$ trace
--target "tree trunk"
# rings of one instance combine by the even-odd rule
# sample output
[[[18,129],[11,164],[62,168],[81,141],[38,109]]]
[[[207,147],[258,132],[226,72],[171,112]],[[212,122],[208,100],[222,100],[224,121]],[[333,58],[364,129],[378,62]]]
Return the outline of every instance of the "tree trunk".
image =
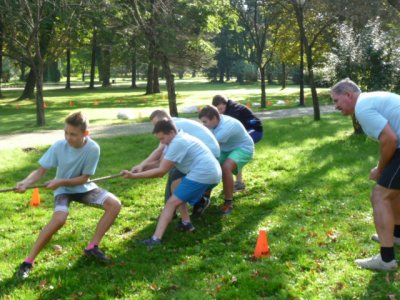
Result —
[[[153,90],[154,84],[153,85],[154,73],[154,66],[152,62],[149,62],[147,72],[147,82],[146,91],[146,95],[153,94]]]
[[[153,74],[153,93],[160,93],[159,75],[159,67],[154,67]]]
[[[106,48],[101,52],[103,53],[102,58],[103,56],[102,63],[102,71],[103,69],[102,76],[102,85],[103,87],[107,87],[111,85],[110,83],[111,69],[111,52],[110,47],[106,46]]]
[[[26,66],[22,63],[19,64],[21,74],[20,75],[19,77],[20,81],[26,81]]]
[[[96,35],[97,37],[97,32],[96,27],[93,31],[92,44],[91,62],[90,77],[90,81],[89,88],[94,90],[95,67],[96,69],[96,52],[97,42]]]
[[[355,114],[352,114],[352,121],[354,130],[354,134],[364,134],[364,132],[360,124],[357,119],[356,120]]]
[[[176,101],[175,85],[174,80],[174,76],[171,71],[168,59],[165,54],[163,57],[163,67],[165,75],[168,94],[169,111],[171,116],[174,117],[178,117],[178,113]]]
[[[31,99],[35,98],[34,92],[36,81],[35,74],[31,67],[31,69],[26,80],[26,82],[24,90],[22,93],[22,94],[18,99],[18,100]]]
[[[40,126],[44,126],[45,124],[44,104],[43,95],[43,80],[44,64],[41,58],[37,56],[36,59],[36,66],[34,67],[36,82],[36,109],[37,125]]]
[[[67,68],[66,81],[66,89],[70,89],[71,87],[70,79],[71,73],[71,63],[70,65],[71,59],[71,51],[69,47],[67,49],[67,65],[66,70]]]
[[[3,66],[3,25],[1,19],[0,20],[0,98],[2,98],[2,85],[3,69],[2,64]]]
[[[281,81],[282,79],[281,85],[282,83],[282,90],[286,88],[286,64],[284,63],[282,63],[282,76]]]
[[[261,108],[266,108],[266,88],[265,71],[265,66],[259,66],[260,73],[261,85]]]
[[[136,56],[136,52],[135,48],[132,52],[131,65],[131,88],[137,88],[136,79],[137,81],[137,67]]]
[[[316,89],[314,77],[313,72],[313,67],[312,52],[311,47],[306,47],[307,61],[309,80],[311,89],[313,106],[314,112],[314,120],[319,122],[320,118],[320,110],[319,101]]]

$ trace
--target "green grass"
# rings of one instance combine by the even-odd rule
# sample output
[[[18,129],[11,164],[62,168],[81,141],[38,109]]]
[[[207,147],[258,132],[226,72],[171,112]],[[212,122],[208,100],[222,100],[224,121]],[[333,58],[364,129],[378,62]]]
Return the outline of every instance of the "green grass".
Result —
[[[0,299],[255,299],[386,299],[391,295],[400,298],[400,272],[374,272],[358,269],[353,259],[375,255],[379,250],[379,245],[370,241],[370,236],[374,231],[369,195],[373,184],[368,178],[369,170],[377,163],[378,145],[365,137],[352,135],[351,120],[334,114],[323,116],[322,121],[316,123],[309,117],[264,122],[266,137],[256,145],[255,160],[245,168],[246,192],[235,194],[235,211],[228,217],[220,217],[217,206],[222,203],[221,184],[214,190],[212,204],[203,217],[193,221],[197,229],[193,235],[174,232],[175,220],[169,227],[163,239],[163,245],[150,251],[136,242],[153,234],[157,222],[151,219],[158,215],[163,206],[164,179],[154,179],[131,181],[118,178],[100,184],[120,197],[124,209],[101,245],[114,259],[109,265],[99,265],[81,258],[82,251],[91,236],[101,211],[76,204],[72,206],[69,220],[37,258],[37,263],[29,279],[23,283],[12,280],[13,272],[27,254],[39,231],[52,215],[53,198],[50,192],[41,189],[42,203],[39,208],[29,208],[30,192],[24,194],[0,193]],[[151,134],[98,140],[102,149],[101,160],[96,176],[113,174],[142,160],[158,144]],[[38,152],[25,153],[17,149],[0,152],[0,189],[11,186],[36,167],[36,162],[45,149],[41,148]],[[257,260],[251,259],[260,228],[267,228],[271,256]],[[59,255],[51,246],[60,245],[63,250]]]
[[[153,95],[145,95],[145,83],[140,81],[138,89],[131,89],[126,85],[116,86],[105,88],[100,87],[93,90],[86,88],[74,88],[70,90],[60,89],[50,85],[44,90],[44,97],[46,105],[46,127],[36,127],[36,107],[33,100],[15,101],[21,94],[21,90],[1,90],[4,98],[0,99],[0,134],[18,133],[36,131],[46,129],[58,129],[62,128],[65,116],[71,111],[82,110],[89,117],[92,126],[119,124],[148,121],[149,114],[156,108],[164,108],[168,111],[168,104],[167,93],[163,82],[161,82],[162,93]],[[184,107],[210,104],[214,95],[220,93],[225,94],[232,99],[244,103],[260,103],[260,89],[259,84],[251,84],[241,85],[233,82],[224,84],[210,83],[202,79],[190,80],[176,80],[176,87],[178,112]],[[271,101],[271,105],[268,110],[296,107],[299,90],[298,86],[289,86],[283,91],[280,86],[272,85],[267,87],[267,101]],[[134,120],[118,120],[117,115],[121,109],[129,110],[134,117]],[[320,89],[321,104],[331,103],[326,89]],[[312,106],[309,89],[306,89],[306,106]],[[288,100],[288,105],[277,104],[279,100]],[[194,114],[180,114],[180,116],[194,116]],[[252,107],[257,112],[260,108]]]

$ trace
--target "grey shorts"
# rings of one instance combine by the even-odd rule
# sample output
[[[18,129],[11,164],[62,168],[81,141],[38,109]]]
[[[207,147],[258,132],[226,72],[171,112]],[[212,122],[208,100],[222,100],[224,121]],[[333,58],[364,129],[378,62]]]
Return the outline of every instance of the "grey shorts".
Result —
[[[61,194],[56,196],[55,199],[54,211],[56,212],[59,211],[68,212],[69,208],[70,202],[75,201],[89,206],[93,206],[99,208],[103,208],[104,203],[106,199],[110,196],[116,197],[106,190],[100,188],[96,188],[92,190],[84,193],[66,194]]]

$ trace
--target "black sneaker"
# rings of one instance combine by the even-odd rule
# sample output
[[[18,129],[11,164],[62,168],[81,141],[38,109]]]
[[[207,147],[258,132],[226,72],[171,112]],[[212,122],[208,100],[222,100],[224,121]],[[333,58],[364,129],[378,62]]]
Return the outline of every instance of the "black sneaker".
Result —
[[[157,246],[161,244],[161,240],[159,239],[153,239],[151,236],[151,238],[141,241],[141,244],[148,246],[148,247],[152,247]]]
[[[195,228],[192,223],[185,224],[181,221],[177,224],[176,229],[178,230],[184,232],[182,231],[192,232],[196,229]]]
[[[32,264],[25,262],[23,262],[20,266],[16,274],[17,277],[21,279],[27,279],[29,276],[29,274],[33,266]]]
[[[93,248],[89,250],[85,249],[84,252],[84,253],[86,256],[90,256],[96,258],[97,260],[105,262],[110,260],[110,258],[106,256],[102,250],[97,246],[94,246]]]
[[[210,205],[210,197],[204,196],[203,195],[199,202],[195,204],[193,208],[192,215],[193,217],[197,217],[201,216],[204,212]]]

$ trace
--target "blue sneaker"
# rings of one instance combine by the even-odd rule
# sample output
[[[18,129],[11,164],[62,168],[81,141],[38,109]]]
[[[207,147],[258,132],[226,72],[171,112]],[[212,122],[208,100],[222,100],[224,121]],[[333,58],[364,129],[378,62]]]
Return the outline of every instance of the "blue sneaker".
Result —
[[[149,247],[153,247],[156,246],[161,245],[161,240],[156,238],[155,240],[152,236],[151,238],[141,241],[141,243]]]
[[[97,246],[94,246],[93,248],[89,250],[85,249],[84,252],[84,253],[86,256],[90,256],[96,258],[97,260],[105,262],[110,260],[110,258],[106,256],[102,250]]]
[[[192,232],[196,229],[195,228],[192,223],[185,224],[181,221],[177,224],[176,229],[179,231],[185,232],[184,231],[188,232]]]
[[[20,279],[27,279],[29,276],[29,274],[33,266],[32,264],[25,262],[23,262],[20,266],[17,272],[16,271],[16,276]]]

